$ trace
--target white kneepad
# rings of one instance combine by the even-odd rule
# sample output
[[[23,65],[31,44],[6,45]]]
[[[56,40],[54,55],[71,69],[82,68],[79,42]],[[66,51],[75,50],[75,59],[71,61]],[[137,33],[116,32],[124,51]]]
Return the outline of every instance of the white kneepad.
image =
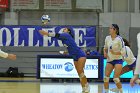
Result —
[[[85,77],[85,74],[82,72],[79,76],[80,80],[84,77]]]
[[[109,82],[109,77],[104,76],[106,77],[104,77],[104,82]]]
[[[120,81],[120,79],[119,78],[115,78],[112,80],[116,83],[119,83]]]

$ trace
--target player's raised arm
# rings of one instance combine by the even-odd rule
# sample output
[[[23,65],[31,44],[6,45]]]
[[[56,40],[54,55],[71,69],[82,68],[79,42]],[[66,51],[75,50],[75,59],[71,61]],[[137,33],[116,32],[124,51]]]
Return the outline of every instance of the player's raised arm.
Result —
[[[41,20],[41,22],[44,24],[42,25],[47,25],[50,21],[50,16],[48,15],[42,15]],[[39,30],[39,33],[44,36],[52,36],[52,33],[48,33],[48,32],[43,30]],[[53,36],[55,36],[54,34]]]

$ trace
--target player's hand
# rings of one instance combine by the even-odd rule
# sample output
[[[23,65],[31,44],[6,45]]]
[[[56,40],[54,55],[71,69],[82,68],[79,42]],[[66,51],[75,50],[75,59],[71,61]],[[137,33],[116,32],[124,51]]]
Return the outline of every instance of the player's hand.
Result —
[[[7,58],[11,60],[16,60],[16,55],[14,54],[8,54],[8,57]]]
[[[42,22],[44,26],[45,25],[46,25],[50,22],[47,20],[45,20]]]
[[[138,78],[139,75],[135,75],[130,81],[130,85],[133,87],[135,83],[135,82]]]
[[[48,37],[48,32],[47,32],[43,30],[39,30],[39,33],[42,35],[47,35]]]
[[[111,48],[109,51],[113,54],[114,54],[114,52]]]
[[[108,57],[107,53],[104,53],[104,57],[107,58]]]
[[[63,54],[66,55],[69,53],[66,51],[65,50]]]
[[[104,58],[107,58],[109,61],[110,59],[107,53],[104,53]]]

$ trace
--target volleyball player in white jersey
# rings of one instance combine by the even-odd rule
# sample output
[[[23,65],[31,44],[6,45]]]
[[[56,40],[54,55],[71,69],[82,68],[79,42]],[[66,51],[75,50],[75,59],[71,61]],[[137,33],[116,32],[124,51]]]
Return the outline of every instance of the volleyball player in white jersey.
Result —
[[[122,68],[121,75],[130,71],[133,70],[133,72],[134,72],[136,64],[136,58],[134,56],[132,51],[131,51],[129,42],[125,39],[123,37],[123,40],[125,44],[125,52],[123,53],[122,54],[124,58],[123,60],[127,62],[127,65]],[[111,89],[110,90],[114,92],[115,92],[119,91],[115,88]],[[138,78],[136,81],[137,84],[140,84],[140,80]]]
[[[119,28],[117,24],[112,24],[109,29],[109,33],[110,35],[106,37],[105,41],[104,50],[104,57],[107,58],[107,64],[105,69],[105,73],[104,82],[105,93],[108,93],[109,91],[109,79],[110,75],[114,68],[114,77],[113,81],[114,81],[117,87],[120,92],[120,93],[124,92],[122,90],[122,85],[119,78],[120,76],[120,74],[122,70],[122,66],[123,60],[122,60],[123,58],[121,53],[124,51],[124,43],[122,39],[119,35]]]
[[[134,74],[134,76],[130,81],[131,86],[134,86],[134,83],[138,80],[140,72],[140,33],[138,33],[137,37],[138,49],[138,53],[137,57],[136,66]]]
[[[121,74],[121,75],[132,70],[134,71],[136,64],[135,60],[136,62],[136,58],[134,56],[133,52],[131,51],[129,42],[125,39],[123,37],[123,40],[125,44],[125,51],[126,52],[122,53],[124,59],[123,60],[127,62],[127,65],[123,67]]]
[[[15,60],[16,59],[16,55],[14,54],[9,54],[5,52],[0,49],[0,57],[6,58],[11,60]]]

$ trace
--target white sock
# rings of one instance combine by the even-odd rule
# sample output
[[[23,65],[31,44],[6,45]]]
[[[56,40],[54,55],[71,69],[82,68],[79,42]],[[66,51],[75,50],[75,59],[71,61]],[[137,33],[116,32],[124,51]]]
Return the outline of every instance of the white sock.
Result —
[[[90,92],[90,88],[88,83],[86,84],[85,85],[85,92]]]
[[[89,86],[88,82],[86,85],[85,83],[85,87],[88,87]]]
[[[82,87],[82,91],[85,91],[85,87]]]

